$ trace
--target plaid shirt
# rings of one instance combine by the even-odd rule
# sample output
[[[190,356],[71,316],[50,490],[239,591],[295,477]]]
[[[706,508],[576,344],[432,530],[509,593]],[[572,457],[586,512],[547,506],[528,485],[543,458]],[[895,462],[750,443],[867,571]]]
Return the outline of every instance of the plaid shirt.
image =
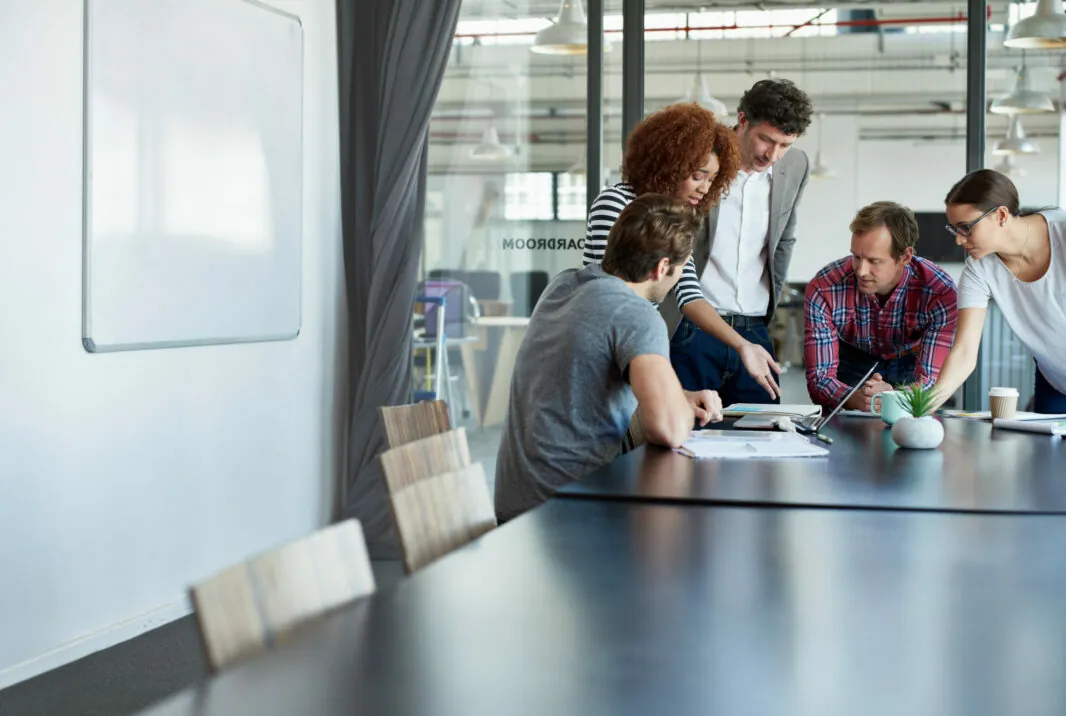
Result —
[[[944,270],[930,261],[917,257],[907,264],[900,282],[883,304],[877,297],[859,293],[851,257],[846,257],[827,266],[807,285],[805,296],[805,357],[808,391],[814,403],[835,406],[851,388],[837,379],[838,341],[843,341],[860,350],[885,360],[893,360],[909,354],[918,356],[914,379],[927,387],[933,384],[951,348],[957,323],[957,295],[954,281]]]

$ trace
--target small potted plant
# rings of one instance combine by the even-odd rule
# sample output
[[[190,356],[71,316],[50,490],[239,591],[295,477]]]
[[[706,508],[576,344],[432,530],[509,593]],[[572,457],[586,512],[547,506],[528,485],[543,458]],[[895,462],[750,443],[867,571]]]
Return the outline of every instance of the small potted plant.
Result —
[[[910,415],[898,418],[891,430],[892,439],[902,448],[921,449],[935,448],[942,443],[944,436],[943,425],[931,415],[936,397],[934,389],[915,384],[899,390],[899,399],[902,406]]]

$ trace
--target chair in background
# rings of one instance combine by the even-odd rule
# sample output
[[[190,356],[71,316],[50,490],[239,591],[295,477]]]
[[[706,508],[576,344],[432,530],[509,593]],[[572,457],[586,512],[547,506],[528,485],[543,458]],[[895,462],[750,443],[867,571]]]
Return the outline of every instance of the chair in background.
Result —
[[[466,283],[453,279],[425,280],[419,287],[417,295],[421,296],[445,299],[444,309],[445,313],[445,334],[447,338],[453,340],[471,336],[478,317],[478,307]],[[424,313],[424,337],[436,339],[438,327],[437,313],[441,308],[435,304],[427,304]]]
[[[416,297],[413,326],[414,336],[411,368],[413,381],[411,399],[415,401],[445,398],[449,408],[454,409],[456,405],[452,385],[461,381],[463,373],[452,373],[453,350],[464,343],[478,341],[476,326],[479,316],[479,306],[465,283],[449,279],[431,279],[423,282]],[[458,393],[462,401],[462,415],[468,415],[467,389]],[[438,335],[443,330],[443,337]]]
[[[428,280],[455,280],[466,283],[466,272],[459,269],[435,269],[428,271],[427,276]]]
[[[475,299],[479,301],[494,301],[499,300],[501,292],[501,276],[499,272],[491,271],[470,271],[466,273],[465,281]]]
[[[638,409],[631,417],[630,423],[623,440],[623,452],[627,452],[643,445],[647,442]]]
[[[775,354],[784,374],[793,366],[792,356],[798,352],[802,363],[805,305],[803,287],[790,286],[785,288],[778,303],[771,331],[771,337],[775,345]]]
[[[358,520],[346,520],[226,569],[191,588],[190,595],[209,667],[218,670],[235,661],[263,651],[304,625],[347,603],[375,592],[375,583],[362,529]]]
[[[513,272],[510,276],[511,293],[514,305],[514,316],[530,316],[537,302],[549,283],[549,274],[545,271],[529,271],[525,272]]]
[[[451,427],[447,403],[439,400],[396,406],[381,406],[379,410],[389,449],[423,438],[449,431]]]
[[[406,571],[410,573],[470,542],[494,528],[496,520],[482,465],[477,463],[455,471],[430,476],[390,493],[393,520],[398,534]]]
[[[469,449],[465,429],[461,428],[424,438],[384,451],[380,458],[387,486],[390,493],[395,492],[428,477],[458,470],[471,464]]]

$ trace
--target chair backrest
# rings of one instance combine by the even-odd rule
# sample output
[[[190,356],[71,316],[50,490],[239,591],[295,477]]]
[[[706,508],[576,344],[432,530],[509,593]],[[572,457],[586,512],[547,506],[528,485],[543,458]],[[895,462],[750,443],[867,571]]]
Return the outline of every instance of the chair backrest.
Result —
[[[468,286],[464,283],[453,279],[442,279],[438,280],[426,280],[419,288],[419,295],[445,299],[444,312],[444,325],[445,335],[450,338],[462,338],[472,331],[472,325],[476,321],[477,303],[472,300]],[[424,322],[424,335],[429,338],[436,337],[438,330],[438,313],[440,306],[433,304],[425,304],[423,308]]]
[[[431,280],[455,280],[465,282],[466,278],[466,272],[460,269],[433,269],[428,271],[426,277]]]
[[[623,442],[623,452],[627,452],[643,445],[647,442],[640,417],[639,407],[633,414]]]
[[[471,271],[467,272],[465,281],[474,297],[479,300],[499,300],[501,291],[501,273],[494,271]]]
[[[530,316],[537,302],[549,283],[550,277],[546,271],[536,270],[538,271],[514,272],[510,275],[512,298],[515,309],[515,315],[523,316]]]
[[[447,404],[443,401],[437,400],[397,406],[384,406],[379,409],[389,449],[423,438],[449,431],[451,427]]]
[[[458,470],[471,464],[468,444],[464,427],[424,438],[387,450],[381,454],[380,458],[388,490],[392,493],[432,476]]]
[[[477,463],[458,470],[428,477],[391,494],[392,515],[398,534],[406,570],[410,573],[470,542],[496,526],[496,520],[482,465]]]
[[[351,601],[374,592],[375,584],[361,524],[356,520],[346,520],[230,567],[192,587],[189,591],[210,669],[217,670],[237,660],[263,651],[301,626]]]

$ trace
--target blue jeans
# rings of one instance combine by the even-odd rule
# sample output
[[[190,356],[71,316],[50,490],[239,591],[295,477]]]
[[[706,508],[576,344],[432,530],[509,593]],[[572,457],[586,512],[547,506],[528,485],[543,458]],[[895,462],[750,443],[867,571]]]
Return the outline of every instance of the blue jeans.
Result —
[[[735,403],[779,403],[780,399],[771,399],[769,394],[745,369],[737,352],[720,341],[706,334],[685,317],[680,323],[671,340],[671,362],[683,387],[687,390],[698,390],[707,389],[717,391],[725,407]],[[762,346],[773,356],[773,346],[766,327],[762,325],[747,329],[736,329],[744,339]]]
[[[908,385],[914,383],[917,364],[917,357],[911,353],[889,361],[867,353],[843,341],[838,341],[838,360],[837,379],[851,387],[860,381],[874,363],[878,363],[877,373],[881,375],[883,381],[894,386]]]
[[[1037,364],[1034,392],[1034,413],[1066,413],[1066,396],[1054,388],[1041,373]]]

